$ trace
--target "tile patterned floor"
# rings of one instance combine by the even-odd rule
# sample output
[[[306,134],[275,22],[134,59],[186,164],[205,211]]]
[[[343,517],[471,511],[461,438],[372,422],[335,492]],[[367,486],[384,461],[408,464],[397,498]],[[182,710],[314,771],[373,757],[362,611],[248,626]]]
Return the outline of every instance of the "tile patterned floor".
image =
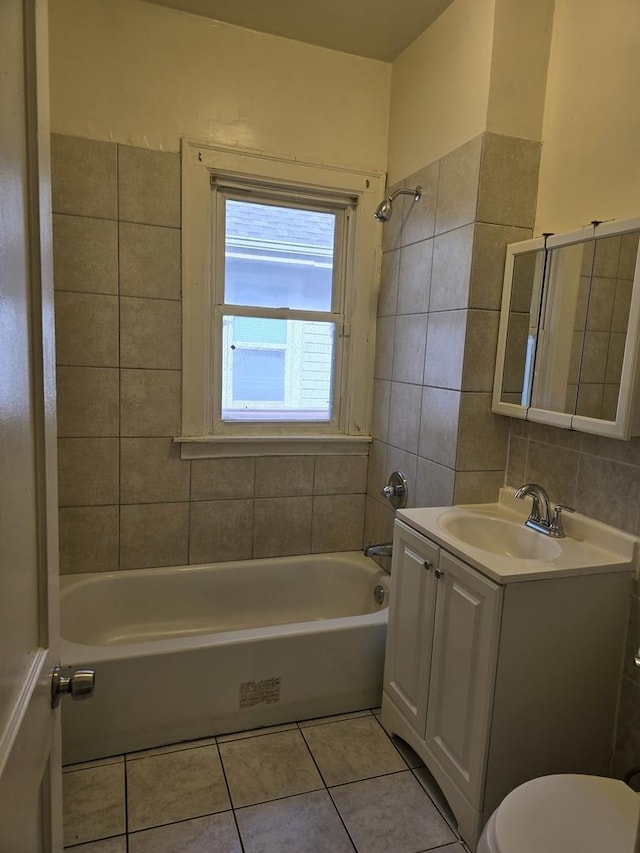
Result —
[[[464,848],[449,816],[439,810],[425,790],[428,773],[415,753],[401,740],[387,737],[374,710],[184,743],[66,767],[63,774],[65,848],[80,853],[355,853],[466,853]]]

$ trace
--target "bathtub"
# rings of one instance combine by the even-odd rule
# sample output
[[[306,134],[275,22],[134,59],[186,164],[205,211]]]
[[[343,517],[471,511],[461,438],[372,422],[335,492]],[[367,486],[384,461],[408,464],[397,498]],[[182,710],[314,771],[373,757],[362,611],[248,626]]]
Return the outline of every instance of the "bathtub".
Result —
[[[283,558],[63,576],[61,580],[62,665],[66,675],[79,668],[96,669],[96,690],[88,701],[62,703],[63,762],[74,763],[175,742],[377,706],[381,699],[384,650],[388,610],[388,575],[359,551]],[[385,598],[377,603],[374,589],[382,585]]]

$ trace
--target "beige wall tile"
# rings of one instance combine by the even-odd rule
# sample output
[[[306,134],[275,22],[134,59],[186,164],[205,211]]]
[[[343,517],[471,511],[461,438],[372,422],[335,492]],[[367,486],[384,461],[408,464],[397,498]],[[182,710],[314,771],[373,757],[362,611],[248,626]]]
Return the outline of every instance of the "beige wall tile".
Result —
[[[609,333],[600,331],[586,331],[584,337],[584,343],[580,368],[579,383],[604,383],[606,372],[606,364],[609,341]]]
[[[377,320],[376,335],[376,346],[374,370],[374,377],[378,379],[383,379],[390,380],[392,375],[394,346],[395,338],[395,329],[396,317],[382,317]]]
[[[405,196],[405,205],[401,241],[403,246],[432,237],[435,229],[435,223],[440,161],[435,161],[409,176],[404,182],[405,188],[413,190],[418,186],[422,186],[422,196],[418,202],[414,202],[411,196]]]
[[[610,335],[606,366],[605,381],[610,384],[615,383],[619,384],[621,378],[624,355],[624,350],[626,343],[626,335],[622,333],[614,333]]]
[[[106,571],[116,571],[119,566],[119,506],[91,506],[89,507],[71,507],[61,508],[59,514],[60,558],[60,574]]]
[[[476,222],[475,227],[471,271],[469,307],[500,311],[506,256],[506,248],[508,244],[530,239],[532,235],[532,230],[522,228]]]
[[[256,466],[256,472],[255,497],[282,497],[300,495],[311,495],[313,491],[314,467],[314,456],[290,456],[288,457],[257,457],[255,462]]]
[[[179,371],[140,369],[122,369],[120,373],[121,417],[121,436],[133,437],[175,436],[181,432],[181,375]]]
[[[58,436],[63,437],[84,437],[117,436],[119,432],[119,381],[118,370],[114,368],[103,368],[59,366],[57,370],[57,416]]]
[[[255,500],[255,513],[253,554],[254,558],[303,554],[310,553],[311,545],[311,531],[312,497],[286,497],[284,498],[261,498]]]
[[[392,472],[397,471],[403,473],[407,481],[407,507],[416,506],[416,489],[417,467],[418,458],[416,453],[411,453],[393,446],[387,445],[386,462],[387,468],[384,485],[388,482],[389,477]],[[381,496],[384,502],[390,504],[387,498]]]
[[[191,500],[196,501],[227,500],[237,498],[252,498],[254,494],[255,468],[255,458],[230,458],[228,459],[208,459],[196,460],[192,461],[191,482]]]
[[[123,438],[120,443],[121,463],[121,503],[132,503],[180,502],[189,500],[190,466],[189,460],[181,460],[179,446],[169,438]]]
[[[505,477],[505,484],[517,488],[525,484],[525,476],[528,447],[528,443],[527,439],[518,437],[512,434],[509,440],[508,456]]]
[[[218,501],[191,502],[190,510],[189,564],[252,559],[253,500],[220,500]]]
[[[53,255],[55,288],[61,290],[109,294],[118,294],[118,227],[115,221],[60,214],[53,214]]]
[[[121,367],[164,369],[173,370],[181,369],[181,304],[175,301],[122,297],[120,301],[120,321],[121,325],[120,344]]]
[[[611,236],[609,237],[601,237],[596,240],[594,255],[592,274],[595,276],[616,277],[618,272],[621,248],[621,236]]]
[[[368,458],[364,455],[340,456],[321,456],[316,456],[315,463],[314,494],[318,495],[325,494],[329,495],[362,493],[366,492],[367,466]]]
[[[387,437],[389,416],[391,384],[388,380],[376,380],[374,382],[373,401],[372,424],[372,437],[381,441],[386,441]]]
[[[531,440],[528,449],[527,465],[525,478],[527,482],[539,483],[545,488],[552,502],[575,506],[576,492],[576,482],[578,473],[579,457],[577,452],[567,449],[561,449]]]
[[[380,289],[378,299],[377,316],[391,316],[396,315],[398,291],[398,283],[400,256],[400,250],[395,250],[383,254],[381,272]]]
[[[618,280],[616,284],[616,292],[612,317],[612,332],[625,332],[627,331],[632,290],[632,283],[624,280]]]
[[[577,432],[559,428],[549,425],[532,422],[529,424],[528,435],[532,440],[549,444],[553,444],[559,447],[576,450],[580,449],[582,439],[581,434]]]
[[[133,296],[177,300],[181,299],[181,234],[179,229],[122,222],[119,226],[119,250],[120,294],[124,296]]]
[[[396,317],[392,378],[396,382],[403,382],[421,385],[423,380],[424,363],[426,347],[428,320],[428,314],[414,314]]]
[[[616,287],[616,278],[592,277],[586,317],[586,329],[610,332]]]
[[[460,390],[462,384],[462,376],[463,370],[467,316],[467,311],[448,311],[442,312],[430,313],[428,334],[425,359],[424,384],[426,385]]]
[[[417,463],[416,488],[416,506],[450,506],[453,502],[455,473],[453,469],[419,457]]]
[[[180,228],[180,154],[150,150],[118,145],[118,171],[119,217],[121,221],[134,222]]]
[[[389,424],[388,431],[388,442],[395,447],[413,453],[417,453],[419,436],[422,387],[417,385],[393,382],[391,391]]]
[[[443,311],[466,308],[469,302],[470,275],[474,240],[474,225],[473,223],[437,236],[434,240],[432,279],[430,303],[430,311]]]
[[[634,279],[637,256],[640,242],[640,236],[637,231],[621,236],[621,242],[617,278],[630,280]]]
[[[55,297],[56,343],[56,353],[57,363],[63,365],[107,367],[118,367],[118,300],[116,296],[65,292],[57,291]]]
[[[420,429],[419,455],[424,458],[452,468],[455,466],[461,392],[425,386],[423,390]]]
[[[574,506],[576,510],[591,517],[630,532],[636,531],[640,490],[640,469],[626,465],[582,454],[580,458],[580,467],[578,472]]]
[[[118,473],[119,469],[118,438],[59,438],[58,443],[58,468],[59,506],[84,506],[117,504],[119,500]]]
[[[505,417],[491,413],[491,393],[461,393],[460,412],[456,466],[457,471],[474,471],[504,469],[506,464],[509,426]]]
[[[381,494],[382,488],[387,484],[389,475],[386,462],[387,456],[387,445],[375,439],[370,446],[368,461],[367,480],[367,493],[379,502],[386,504],[386,500]]]
[[[189,503],[153,503],[155,504],[122,505],[120,509],[120,569],[128,569],[180,565],[186,565],[188,561]]]
[[[365,503],[364,545],[387,543],[392,541],[393,537],[393,529],[395,513],[393,509],[383,505],[367,495]],[[388,568],[390,568],[390,560],[388,560]]]
[[[340,551],[362,550],[363,544],[363,531],[365,507],[365,494],[337,494],[316,496],[313,500],[312,531],[311,549],[312,553]]]
[[[451,152],[441,159],[440,166],[435,232],[439,234],[472,222],[476,217],[477,200],[482,144],[482,136],[478,136]]]
[[[503,486],[504,471],[468,471],[455,473],[455,484],[453,500],[453,504],[482,503],[493,502],[497,501],[500,488]]]
[[[484,133],[478,196],[478,206],[477,219],[483,222],[530,228],[534,226],[541,147],[541,143],[535,141],[490,133]]]
[[[492,391],[493,387],[499,322],[500,317],[499,312],[490,311],[470,310],[468,314],[467,331],[464,360],[464,371],[462,383],[462,389],[466,391]]]
[[[117,219],[116,152],[116,145],[112,143],[55,134],[51,136],[52,204],[53,212],[112,219]]]
[[[424,240],[401,249],[400,254],[397,302],[397,314],[418,314],[427,312],[429,307],[432,273],[433,240]]]

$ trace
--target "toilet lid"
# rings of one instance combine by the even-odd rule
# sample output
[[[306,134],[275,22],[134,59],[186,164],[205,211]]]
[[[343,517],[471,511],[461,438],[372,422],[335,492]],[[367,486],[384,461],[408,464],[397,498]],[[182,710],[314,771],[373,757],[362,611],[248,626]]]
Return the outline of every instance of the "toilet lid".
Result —
[[[499,853],[609,853],[633,853],[640,810],[640,797],[621,781],[600,777],[568,774],[541,777],[523,784],[510,793],[495,812],[492,824],[493,848]]]

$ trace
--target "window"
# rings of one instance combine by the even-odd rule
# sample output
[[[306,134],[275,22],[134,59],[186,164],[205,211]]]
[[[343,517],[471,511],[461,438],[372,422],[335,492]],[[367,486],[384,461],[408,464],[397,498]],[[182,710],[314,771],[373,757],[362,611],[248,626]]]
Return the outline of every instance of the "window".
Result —
[[[372,215],[384,187],[381,177],[183,143],[183,420],[182,455],[188,457],[255,453],[354,452],[366,452],[373,373],[373,330],[380,234]]]
[[[335,423],[339,421],[340,395],[333,392],[338,387],[344,324],[343,304],[343,264],[349,202],[334,207],[306,198],[269,199],[261,188],[245,188],[245,199],[213,177],[212,182],[217,198],[217,225],[214,246],[218,258],[214,339],[221,341],[220,363],[215,371],[221,375],[220,407],[216,414],[221,422],[302,422]]]

